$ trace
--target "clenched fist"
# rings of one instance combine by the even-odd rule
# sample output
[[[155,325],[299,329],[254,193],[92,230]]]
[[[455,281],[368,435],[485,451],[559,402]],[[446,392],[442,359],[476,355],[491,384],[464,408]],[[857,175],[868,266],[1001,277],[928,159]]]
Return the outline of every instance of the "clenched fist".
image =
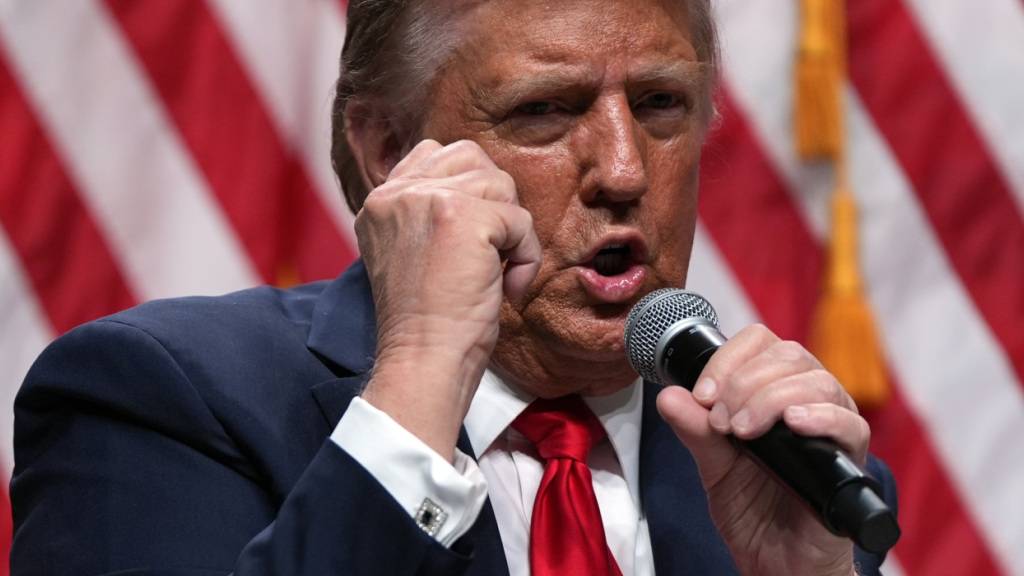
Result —
[[[459,429],[498,336],[499,309],[504,297],[514,301],[523,295],[540,268],[541,250],[529,212],[519,206],[514,179],[498,168],[477,144],[464,140],[446,146],[425,139],[392,169],[387,181],[369,193],[355,223],[359,246],[370,278],[378,323],[377,357],[373,376],[362,396],[445,457],[452,459]]]

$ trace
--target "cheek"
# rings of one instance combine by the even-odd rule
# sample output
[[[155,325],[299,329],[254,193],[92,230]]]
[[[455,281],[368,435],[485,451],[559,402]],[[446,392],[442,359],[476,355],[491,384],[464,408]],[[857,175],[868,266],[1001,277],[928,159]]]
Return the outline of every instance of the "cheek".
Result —
[[[663,272],[674,277],[685,274],[696,226],[699,179],[699,150],[695,153],[667,156],[656,179],[652,184],[648,200],[648,215],[651,228],[658,235],[660,247],[658,263]]]
[[[534,149],[506,148],[501,147],[489,152],[496,164],[511,175],[515,181],[520,205],[528,210],[533,217],[535,229],[543,247],[547,247],[553,235],[557,232],[575,196],[577,187],[574,165],[565,150],[560,147],[546,147]]]

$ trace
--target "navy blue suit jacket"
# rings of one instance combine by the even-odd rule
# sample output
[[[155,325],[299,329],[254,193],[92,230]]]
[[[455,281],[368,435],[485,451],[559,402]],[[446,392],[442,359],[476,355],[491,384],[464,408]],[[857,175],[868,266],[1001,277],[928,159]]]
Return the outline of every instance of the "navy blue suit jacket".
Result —
[[[11,562],[13,575],[214,575],[443,574],[506,575],[506,561],[489,503],[469,533],[448,550],[423,533],[373,477],[327,437],[365,381],[374,356],[375,323],[365,270],[358,263],[338,279],[285,290],[260,288],[219,297],[158,301],[79,327],[50,345],[31,370],[15,402],[16,465],[11,487],[15,532]],[[646,383],[641,449],[641,487],[658,574],[729,574],[736,570],[708,515],[705,497],[692,458],[654,411],[656,387]],[[895,505],[895,492],[888,472],[874,460],[870,467],[886,487],[886,498]],[[857,558],[865,574],[876,571],[881,558],[858,551]],[[464,433],[459,448],[473,454]]]

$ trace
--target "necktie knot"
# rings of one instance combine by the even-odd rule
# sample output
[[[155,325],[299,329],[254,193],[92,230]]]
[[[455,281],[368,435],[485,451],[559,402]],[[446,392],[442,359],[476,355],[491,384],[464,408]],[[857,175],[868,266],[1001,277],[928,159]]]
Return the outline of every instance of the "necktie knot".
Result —
[[[535,576],[564,576],[568,574],[586,574],[590,576],[622,576],[608,545],[590,471],[586,461],[592,447],[606,436],[603,425],[577,394],[554,399],[537,399],[511,425],[534,444],[540,457],[545,460],[545,470],[537,494],[532,515],[530,541],[530,557],[531,573]]]
[[[605,438],[606,433],[600,421],[577,394],[553,399],[537,399],[513,421],[512,427],[521,433],[534,444],[541,458],[548,460],[555,458],[565,458],[584,463],[592,447]]]

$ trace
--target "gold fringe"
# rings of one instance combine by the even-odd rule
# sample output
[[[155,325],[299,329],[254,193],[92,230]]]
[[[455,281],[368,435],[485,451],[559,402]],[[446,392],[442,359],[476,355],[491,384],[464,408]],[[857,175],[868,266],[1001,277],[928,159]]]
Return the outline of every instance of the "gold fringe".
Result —
[[[834,194],[832,212],[832,236],[829,248],[824,290],[814,314],[810,337],[810,347],[825,366],[844,386],[861,408],[881,407],[890,395],[883,358],[871,309],[865,298],[857,263],[857,216],[853,196],[847,188],[842,186]]]
[[[846,76],[845,6],[843,0],[801,0],[802,22],[798,59],[795,72],[796,92],[795,128],[797,151],[802,158],[832,161],[836,176],[836,187],[832,201],[831,233],[823,291],[816,308],[811,329],[810,347],[825,366],[843,384],[860,407],[879,407],[888,399],[889,391],[883,358],[872,313],[864,294],[858,263],[858,227],[855,200],[850,190],[846,154],[842,91]]]
[[[841,91],[845,73],[844,26],[841,0],[801,0],[802,12],[802,23],[795,74],[796,90],[796,103],[794,123],[797,150],[800,157],[806,160],[817,159],[835,159],[841,154],[842,142]]]

